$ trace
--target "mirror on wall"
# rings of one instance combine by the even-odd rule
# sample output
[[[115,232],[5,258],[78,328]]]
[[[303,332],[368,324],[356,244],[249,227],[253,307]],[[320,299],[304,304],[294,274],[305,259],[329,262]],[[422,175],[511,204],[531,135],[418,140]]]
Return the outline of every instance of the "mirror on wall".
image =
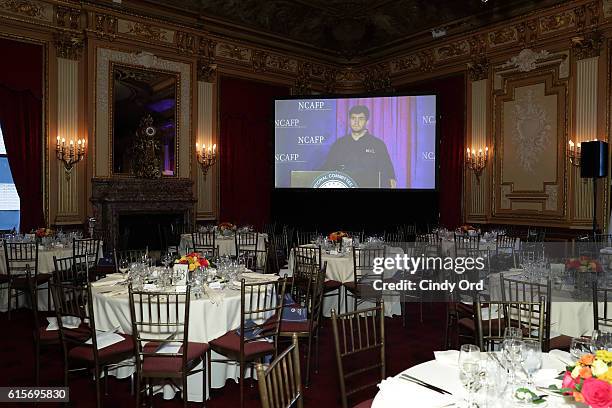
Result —
[[[177,135],[178,99],[178,74],[123,65],[113,64],[111,70],[112,80],[112,128],[111,143],[113,175],[133,176],[151,178],[177,175]],[[142,134],[144,122],[150,130],[146,132],[148,148],[143,152]],[[144,174],[142,169],[148,167]]]

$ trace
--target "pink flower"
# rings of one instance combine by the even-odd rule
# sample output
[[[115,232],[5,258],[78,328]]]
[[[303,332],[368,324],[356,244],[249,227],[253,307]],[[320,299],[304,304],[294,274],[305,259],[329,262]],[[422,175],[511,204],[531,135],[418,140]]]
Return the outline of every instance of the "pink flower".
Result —
[[[570,371],[566,371],[563,378],[562,383],[562,388],[569,388],[573,390],[578,382],[580,380],[576,381],[573,377],[572,379],[571,373]]]
[[[607,382],[593,378],[588,378],[584,380],[581,392],[584,399],[584,402],[593,408],[608,408],[612,406],[612,385]]]

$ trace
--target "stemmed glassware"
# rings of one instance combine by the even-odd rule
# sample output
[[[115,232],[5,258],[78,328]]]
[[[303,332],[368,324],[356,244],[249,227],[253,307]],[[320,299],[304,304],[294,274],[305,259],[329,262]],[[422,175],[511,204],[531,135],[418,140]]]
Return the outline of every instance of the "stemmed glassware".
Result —
[[[601,350],[608,350],[612,349],[612,333],[599,330],[593,330],[591,337],[592,343],[592,347],[594,351]]]
[[[585,337],[576,337],[572,338],[570,348],[570,353],[574,359],[578,360],[584,355],[592,353],[594,350],[594,343],[593,339]]]
[[[533,375],[536,371],[540,369],[542,365],[542,353],[541,344],[539,341],[532,339],[526,339],[522,341],[521,350],[521,355],[522,363],[523,367],[527,374],[527,383],[528,387],[533,387]]]
[[[466,408],[478,407],[473,403],[472,398],[474,393],[480,386],[480,350],[478,346],[469,344],[461,345],[459,359],[460,379],[462,384],[467,390]]]
[[[119,271],[123,276],[125,279],[125,275],[129,270],[129,263],[127,259],[121,259],[119,262],[118,269]]]

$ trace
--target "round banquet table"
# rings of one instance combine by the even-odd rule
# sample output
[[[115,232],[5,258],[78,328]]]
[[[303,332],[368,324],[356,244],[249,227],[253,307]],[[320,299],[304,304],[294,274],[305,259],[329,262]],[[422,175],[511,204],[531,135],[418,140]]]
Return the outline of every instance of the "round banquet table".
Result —
[[[44,249],[42,246],[39,246],[38,257],[38,274],[50,274],[54,272],[55,268],[53,260],[54,256],[58,258],[71,257],[73,253],[72,246],[61,248]],[[48,290],[38,290],[38,300],[39,310],[47,310],[48,302]],[[8,290],[4,287],[0,288],[0,311],[4,312],[8,310]],[[0,244],[0,274],[7,274],[4,250]],[[25,301],[25,296],[21,295],[19,298],[19,304],[23,305]],[[103,257],[102,251],[100,246],[99,258]],[[44,283],[40,288],[46,288],[48,284]],[[12,302],[16,302],[15,298]]]
[[[413,405],[422,408],[439,408],[449,406],[457,407],[461,405],[462,400],[467,394],[459,379],[459,368],[457,364],[453,364],[448,361],[439,361],[435,359],[412,367],[378,385],[380,389],[373,401],[371,408],[397,408],[399,401],[407,401],[412,399],[419,399],[418,404],[415,400]],[[565,398],[558,396],[547,396],[545,404],[522,404],[509,398],[510,392],[508,388],[503,393],[503,399],[496,400],[493,404],[479,403],[481,407],[489,407],[493,406],[497,408],[524,407],[568,408],[573,407],[587,408],[584,404],[573,402],[571,397]],[[548,353],[543,353],[542,368],[534,377],[536,385],[545,386],[556,384],[560,386],[561,381],[554,379],[557,374],[565,369],[565,363]],[[400,374],[407,374],[427,383],[445,390],[454,395],[448,397],[400,378]],[[475,397],[476,401],[484,396],[478,392]],[[388,380],[391,386],[385,386]],[[536,390],[539,396],[544,394]]]
[[[551,326],[551,338],[560,335],[565,335],[573,337],[579,337],[585,335],[590,335],[594,328],[593,313],[593,305],[591,301],[579,300],[571,298],[567,292],[562,292],[553,290],[551,302],[550,318]],[[489,292],[492,299],[501,300],[501,288],[500,273],[493,273],[489,275]],[[514,279],[521,279],[520,272],[503,272],[505,276]],[[600,302],[600,310],[603,310],[603,302]],[[612,308],[612,302],[608,302],[608,308]]]
[[[443,238],[441,241],[441,246],[442,256],[446,256],[455,257],[455,243],[453,239],[449,239]],[[496,249],[496,240],[492,239],[487,240],[481,239],[479,246],[480,251],[485,251],[494,252]],[[519,242],[517,238],[516,244],[518,250]]]
[[[217,235],[215,239],[215,245],[219,247],[219,255],[223,255],[236,256],[236,251],[235,238],[233,235],[228,237]],[[180,254],[183,255],[189,252],[193,246],[192,234],[182,234],[179,247]],[[267,234],[263,233],[258,233],[257,249],[261,251],[265,250],[265,241],[267,238]]]
[[[354,281],[354,265],[352,251],[341,255],[331,255],[322,251],[321,258],[322,263],[327,261],[326,279],[346,283]],[[341,314],[348,310],[344,304],[344,294],[342,293],[341,297],[342,307],[338,308],[336,295],[330,296],[324,298],[323,309],[324,316],[330,317],[332,308]],[[401,306],[399,300],[399,296],[393,296],[383,295],[385,311],[385,316],[401,315]],[[386,257],[395,257],[397,253],[401,255],[404,253],[401,247],[387,247]],[[397,270],[384,270],[383,279],[388,279],[394,276]],[[293,274],[293,262],[294,264],[293,250],[291,250],[289,258],[289,273]],[[363,308],[374,306],[371,302],[364,302]],[[350,296],[349,301],[352,305],[352,299]],[[341,291],[346,290],[342,286]],[[348,311],[353,311],[351,307]]]
[[[223,335],[230,330],[240,327],[241,299],[240,290],[226,288],[216,293],[222,295],[222,299],[217,299],[213,302],[209,297],[205,296],[198,299],[192,298],[190,302],[190,312],[188,340],[194,342],[208,342]],[[129,299],[126,285],[106,285],[109,281],[118,279],[114,275],[110,275],[92,285],[93,306],[97,330],[113,330],[118,328],[119,332],[126,334],[132,333]],[[224,386],[227,379],[238,381],[239,376],[238,365],[218,362],[213,362],[211,369],[211,387],[220,388]],[[205,391],[202,387],[202,372],[188,376],[188,400],[202,402]],[[135,372],[135,365],[128,364],[109,373],[119,378],[127,378]],[[173,399],[176,389],[169,385],[165,385],[162,391],[165,399]],[[212,359],[224,357],[212,352]],[[251,375],[251,370],[246,370],[247,377]]]

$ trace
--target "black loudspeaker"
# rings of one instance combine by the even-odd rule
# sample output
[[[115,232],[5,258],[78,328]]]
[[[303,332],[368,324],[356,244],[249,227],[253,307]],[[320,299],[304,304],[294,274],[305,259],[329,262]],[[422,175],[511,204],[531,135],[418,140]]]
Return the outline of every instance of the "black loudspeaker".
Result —
[[[596,141],[581,142],[581,178],[601,178],[607,176],[608,164],[608,143],[606,142],[594,140]]]

